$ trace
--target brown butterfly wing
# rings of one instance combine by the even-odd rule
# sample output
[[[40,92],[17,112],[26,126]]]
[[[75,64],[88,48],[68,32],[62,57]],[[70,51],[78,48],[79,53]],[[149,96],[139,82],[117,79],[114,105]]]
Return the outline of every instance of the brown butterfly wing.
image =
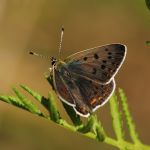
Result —
[[[80,95],[80,91],[75,82],[74,79],[71,74],[63,64],[61,67],[55,68],[52,70],[54,71],[53,73],[54,87],[57,94],[60,99],[61,100],[67,104],[73,106],[73,107],[78,106],[76,105],[82,106],[82,114],[83,116],[87,116],[90,110],[88,106],[84,100],[83,99],[81,93]]]
[[[106,102],[112,93],[115,87],[115,84],[113,80],[108,84],[105,85],[99,84],[88,79],[75,74],[74,73],[69,71],[65,65],[61,65],[61,66],[55,69],[54,70],[54,86],[60,99],[66,103],[74,107],[75,111],[80,115],[84,116],[84,117],[88,116],[91,112],[96,110],[99,106],[101,106],[106,103]]]
[[[114,76],[117,72],[121,65],[125,57],[126,53],[126,48],[124,45],[120,44],[109,44],[111,45],[107,45],[99,47],[93,48],[79,52],[68,57],[65,61],[67,63],[68,69],[68,70],[77,74],[81,76],[83,76],[91,80],[94,80],[95,82],[99,82],[103,84],[109,83]]]
[[[55,90],[58,96],[62,101],[67,102],[67,104],[68,104],[72,106],[76,105],[75,104],[70,92],[70,90],[69,90],[67,85],[64,81],[61,76],[61,72],[57,71],[54,67],[53,69],[53,81]],[[71,84],[71,81],[70,82]]]
[[[115,88],[115,83],[114,79],[109,83],[104,85],[100,84],[97,83],[87,79],[83,77],[77,76],[79,77],[77,77],[75,82],[78,87],[80,91],[81,96],[82,94],[83,99],[86,103],[92,112],[96,110],[98,108],[106,103],[109,99],[113,92]],[[77,106],[76,104],[75,109],[82,114],[82,106],[78,105]]]

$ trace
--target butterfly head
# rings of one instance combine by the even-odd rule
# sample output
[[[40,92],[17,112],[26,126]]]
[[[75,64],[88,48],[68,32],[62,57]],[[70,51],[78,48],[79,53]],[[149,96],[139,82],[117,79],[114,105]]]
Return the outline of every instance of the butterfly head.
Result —
[[[51,57],[51,65],[53,66],[54,65],[55,67],[57,60],[55,57]]]

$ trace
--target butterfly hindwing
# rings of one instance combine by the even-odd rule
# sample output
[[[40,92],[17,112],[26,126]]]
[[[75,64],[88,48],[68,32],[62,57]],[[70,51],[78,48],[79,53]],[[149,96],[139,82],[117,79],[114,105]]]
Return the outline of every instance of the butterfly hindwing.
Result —
[[[81,76],[83,76],[91,80],[94,80],[95,82],[99,82],[103,84],[109,83],[114,76],[117,72],[121,65],[125,57],[126,53],[126,48],[124,45],[120,44],[110,44],[104,46],[93,48],[76,53],[67,58],[65,61],[67,64],[69,70]]]
[[[94,82],[90,80],[89,80],[86,78],[79,76],[77,77],[75,82],[78,87],[80,91],[80,93],[82,96],[83,100],[88,106],[92,112],[96,110],[99,107],[105,104],[108,100],[112,94],[115,88],[115,83],[114,78],[110,83],[103,85],[99,83],[95,82]],[[82,114],[82,106],[79,107],[78,104],[75,108],[76,110]]]

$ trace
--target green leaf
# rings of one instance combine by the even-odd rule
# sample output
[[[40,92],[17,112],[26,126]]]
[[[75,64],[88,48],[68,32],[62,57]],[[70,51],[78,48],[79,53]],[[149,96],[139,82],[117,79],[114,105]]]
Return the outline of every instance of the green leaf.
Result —
[[[106,134],[103,127],[102,126],[101,122],[99,121],[97,121],[96,126],[96,131],[97,139],[102,142],[105,140],[106,136]]]
[[[94,115],[90,115],[88,118],[87,123],[85,125],[81,126],[82,127],[77,130],[81,132],[83,133],[87,133],[91,131],[94,132],[95,132],[95,129],[96,119]]]
[[[145,0],[146,5],[149,10],[150,10],[150,0]]]
[[[85,134],[86,133],[90,133],[91,132],[95,134],[96,135],[96,139],[100,141],[104,141],[105,140],[105,136],[106,136],[105,132],[102,126],[100,121],[98,121],[96,115],[91,114],[88,119],[87,123],[77,130],[80,132]]]
[[[2,96],[1,94],[0,99],[1,100],[7,103],[11,103],[10,99],[9,101],[9,96]]]
[[[24,105],[17,97],[9,96],[0,96],[0,100],[4,101],[5,102],[13,105],[20,108],[27,110],[27,109]]]
[[[24,85],[20,85],[21,89],[22,88],[32,96],[38,101],[49,111],[49,100],[43,96],[42,96],[36,92],[34,91],[30,88]]]
[[[138,137],[138,135],[136,131],[135,126],[133,122],[133,120],[130,112],[129,109],[126,96],[125,95],[122,89],[119,89],[119,93],[121,100],[123,109],[126,119],[129,131],[131,138],[132,139],[134,143],[141,143]]]
[[[56,105],[54,93],[51,91],[49,94],[48,98],[49,102],[48,107],[50,108],[48,108],[50,115],[51,120],[52,120],[57,123],[60,123],[60,119],[61,119],[59,112]]]
[[[121,141],[124,139],[124,135],[122,125],[122,119],[121,114],[119,110],[119,105],[117,99],[117,97],[114,93],[109,102],[110,104],[110,109],[113,122],[113,127],[118,140]]]
[[[19,99],[24,105],[26,109],[33,113],[34,113],[38,115],[42,115],[43,117],[43,115],[39,109],[30,101],[22,94],[15,88],[13,88],[13,90]]]
[[[24,85],[21,84],[20,87],[23,89],[35,98],[37,101],[41,102],[42,98],[42,96],[28,87]]]

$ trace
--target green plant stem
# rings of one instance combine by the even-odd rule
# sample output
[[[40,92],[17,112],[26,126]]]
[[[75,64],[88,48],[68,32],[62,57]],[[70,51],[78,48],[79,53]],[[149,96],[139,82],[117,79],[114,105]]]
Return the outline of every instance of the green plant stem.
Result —
[[[106,136],[103,142],[107,144],[111,145],[117,148],[122,149],[122,145],[121,144],[125,145],[126,149],[129,150],[138,150],[139,148],[138,146],[137,148],[137,145],[131,143],[126,141],[122,141],[122,143],[120,143],[120,141],[114,139],[107,136]],[[74,132],[78,132],[83,135],[87,137],[92,139],[97,140],[97,135],[92,132],[83,133],[78,130],[79,127],[74,127],[76,126],[71,125],[64,120],[62,119],[59,120],[61,121],[57,124],[64,127],[65,128]],[[150,150],[150,146],[146,145],[141,145],[140,144],[140,150]]]

